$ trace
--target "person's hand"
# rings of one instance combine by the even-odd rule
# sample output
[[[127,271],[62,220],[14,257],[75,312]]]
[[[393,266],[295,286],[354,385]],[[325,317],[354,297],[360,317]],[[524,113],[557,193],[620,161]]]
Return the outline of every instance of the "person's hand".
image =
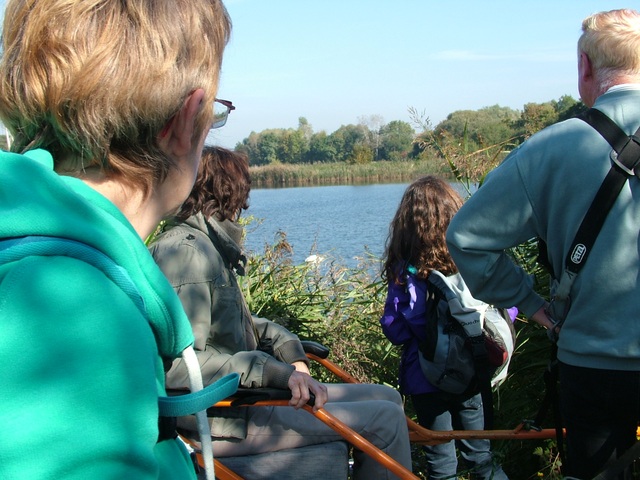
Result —
[[[548,330],[548,335],[551,340],[555,342],[557,340],[560,330],[560,328],[554,320],[547,313],[548,304],[546,304],[537,311],[531,316],[532,320],[544,327]]]
[[[291,375],[288,382],[288,386],[291,391],[292,396],[289,404],[297,409],[303,407],[309,400],[312,393],[315,397],[315,402],[313,408],[314,412],[323,407],[328,399],[327,388],[321,383],[312,378],[309,374],[295,370]]]
[[[301,361],[297,361],[297,362],[292,363],[292,365],[298,372],[305,373],[310,375],[310,371],[307,364],[305,362]]]

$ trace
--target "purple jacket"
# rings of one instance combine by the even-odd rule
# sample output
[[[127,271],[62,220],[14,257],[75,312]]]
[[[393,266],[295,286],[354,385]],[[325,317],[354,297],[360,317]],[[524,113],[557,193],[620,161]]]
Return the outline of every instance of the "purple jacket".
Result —
[[[425,339],[426,325],[426,281],[411,274],[402,274],[406,279],[406,284],[402,285],[390,282],[383,315],[380,321],[385,336],[395,345],[403,345],[399,373],[399,386],[401,394],[408,395],[435,392],[440,391],[428,382],[422,371],[419,360],[419,343]]]
[[[406,279],[406,284],[400,285],[390,281],[383,315],[380,321],[385,336],[395,345],[403,345],[399,373],[399,390],[404,395],[408,395],[435,392],[440,390],[429,383],[422,371],[419,360],[419,345],[425,338],[427,320],[426,311],[426,280],[421,279],[405,271],[400,275]],[[508,309],[511,320],[514,320],[518,312],[516,306]]]

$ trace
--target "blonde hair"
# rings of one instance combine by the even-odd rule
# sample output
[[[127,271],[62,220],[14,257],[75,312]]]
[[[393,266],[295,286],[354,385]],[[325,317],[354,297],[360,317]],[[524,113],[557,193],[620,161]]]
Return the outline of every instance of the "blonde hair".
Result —
[[[597,13],[586,18],[582,24],[582,34],[578,43],[578,51],[587,54],[593,67],[601,91],[605,91],[614,84],[616,77],[623,75],[636,76],[640,75],[640,12],[629,9],[621,9]]]
[[[147,192],[166,177],[173,163],[159,148],[157,138],[163,127],[178,111],[189,94],[198,88],[204,89],[207,102],[214,102],[223,52],[230,35],[231,23],[223,3],[217,0],[9,0],[6,9],[2,37],[4,50],[0,66],[0,117],[13,136],[12,151],[46,148],[54,155],[56,169],[75,174],[89,167],[98,167],[106,177],[117,177],[128,183],[140,186]],[[196,119],[196,136],[201,136],[213,119],[213,108],[203,108]]]

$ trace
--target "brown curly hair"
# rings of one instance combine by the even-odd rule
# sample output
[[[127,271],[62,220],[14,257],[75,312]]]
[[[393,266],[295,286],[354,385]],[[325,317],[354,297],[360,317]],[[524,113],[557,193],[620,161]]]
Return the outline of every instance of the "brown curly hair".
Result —
[[[235,221],[242,210],[249,209],[248,201],[251,182],[247,157],[243,154],[219,147],[204,147],[202,157],[194,187],[176,217],[183,221],[193,215],[201,212],[207,219],[215,215],[220,221],[229,220]]]
[[[461,196],[446,182],[436,176],[425,176],[412,183],[406,190],[389,228],[389,234],[386,242],[382,278],[387,282],[399,282],[402,271],[409,265],[416,268],[418,277],[426,279],[431,270],[438,270],[447,276],[456,273],[457,269],[449,253],[446,243],[446,231],[451,219],[463,204]]]

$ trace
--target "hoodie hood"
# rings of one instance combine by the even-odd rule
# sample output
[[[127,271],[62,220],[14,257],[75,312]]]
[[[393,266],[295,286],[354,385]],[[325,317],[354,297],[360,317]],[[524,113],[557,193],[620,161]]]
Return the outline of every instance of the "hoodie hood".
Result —
[[[38,235],[66,238],[90,245],[110,257],[127,271],[143,299],[148,313],[148,319],[154,331],[160,355],[165,358],[175,358],[187,347],[193,343],[193,336],[190,325],[177,296],[149,253],[144,243],[127,219],[112,202],[77,178],[59,175],[53,171],[53,157],[46,150],[33,150],[22,155],[4,152],[0,153],[0,214],[3,220],[0,224],[0,238],[5,238]]]

